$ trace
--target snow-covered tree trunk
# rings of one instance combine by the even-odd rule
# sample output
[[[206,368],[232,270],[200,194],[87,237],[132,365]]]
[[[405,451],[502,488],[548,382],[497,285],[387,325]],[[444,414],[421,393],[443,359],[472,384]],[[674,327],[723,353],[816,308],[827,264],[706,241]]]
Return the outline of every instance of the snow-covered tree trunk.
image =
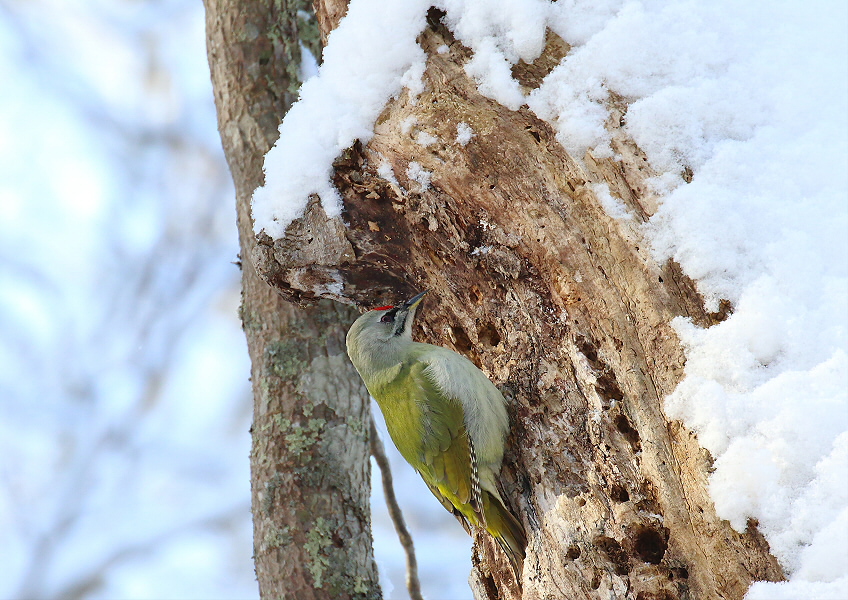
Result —
[[[369,406],[367,393],[344,352],[344,334],[357,313],[354,309],[326,301],[301,309],[288,302],[257,275],[252,259],[256,243],[250,219],[250,200],[253,190],[262,183],[262,157],[276,140],[278,123],[292,102],[299,82],[300,42],[318,51],[317,27],[311,39],[307,36],[309,24],[297,10],[309,9],[308,2],[263,0],[206,0],[208,52],[222,141],[235,184],[243,276],[241,316],[251,358],[254,399],[253,441],[251,455],[255,566],[262,598],[335,599],[380,598],[370,532]]]
[[[476,535],[471,585],[477,598],[741,598],[752,580],[781,580],[782,572],[753,521],[742,535],[717,516],[706,486],[712,460],[691,431],[664,416],[663,401],[682,377],[684,353],[669,321],[682,314],[704,328],[723,320],[730,308],[708,315],[694,286],[675,263],[655,264],[639,229],[657,208],[645,180],[653,174],[641,152],[623,133],[627,105],[614,99],[608,127],[618,159],[568,156],[549,125],[525,108],[511,110],[481,95],[462,67],[471,55],[440,22],[440,13],[431,8],[428,27],[418,40],[428,57],[424,92],[413,99],[405,92],[386,106],[367,145],[354,144],[334,165],[333,180],[343,199],[343,218],[329,218],[315,199],[280,241],[261,234],[252,259],[263,278],[294,302],[330,296],[367,306],[389,304],[423,289],[432,290],[420,311],[417,338],[456,349],[478,364],[509,397],[512,426],[502,477],[507,498],[527,528],[529,543],[522,593],[513,585],[508,563],[486,535]],[[532,64],[518,63],[511,74],[528,89],[534,89],[570,48],[550,32],[544,54]],[[325,0],[315,3],[324,36],[342,14],[344,3]]]

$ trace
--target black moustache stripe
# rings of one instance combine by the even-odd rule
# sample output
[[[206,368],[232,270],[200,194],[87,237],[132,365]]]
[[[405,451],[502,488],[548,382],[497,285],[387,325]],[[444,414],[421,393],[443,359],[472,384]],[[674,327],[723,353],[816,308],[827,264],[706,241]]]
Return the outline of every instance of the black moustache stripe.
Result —
[[[408,314],[409,313],[405,311],[399,314],[401,320],[396,320],[394,332],[393,336],[398,336],[402,334],[405,328],[405,324]]]

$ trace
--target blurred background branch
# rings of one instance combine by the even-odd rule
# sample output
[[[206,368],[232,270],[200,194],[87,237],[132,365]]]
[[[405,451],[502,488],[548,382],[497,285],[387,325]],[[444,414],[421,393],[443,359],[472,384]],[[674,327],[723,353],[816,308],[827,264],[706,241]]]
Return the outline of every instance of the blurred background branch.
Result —
[[[258,594],[253,570],[249,462],[251,408],[248,358],[238,316],[239,280],[234,192],[220,146],[206,55],[203,6],[194,0],[0,0],[0,255],[0,598],[253,598]],[[468,598],[469,540],[453,520],[428,498],[428,491],[392,448],[387,448],[402,505],[419,548],[423,586],[430,597]],[[386,598],[406,598],[404,559],[374,473],[375,548]]]
[[[249,597],[256,594],[251,568],[247,462],[249,415],[246,353],[235,314],[238,301],[233,193],[217,138],[205,57],[202,7],[195,2],[70,2],[45,0],[0,2],[0,68],[7,92],[1,102],[0,181],[0,384],[4,400],[0,408],[0,534],[5,574],[0,583],[2,597],[41,598],[156,596]]]

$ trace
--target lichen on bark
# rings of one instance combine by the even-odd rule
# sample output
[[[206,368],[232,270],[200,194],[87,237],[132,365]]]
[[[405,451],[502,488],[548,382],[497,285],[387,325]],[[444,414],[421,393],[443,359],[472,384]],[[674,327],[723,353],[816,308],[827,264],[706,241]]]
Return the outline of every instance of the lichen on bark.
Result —
[[[206,0],[208,54],[223,146],[235,183],[243,278],[241,316],[251,359],[254,420],[252,429],[251,476],[254,529],[254,557],[261,598],[336,599],[375,599],[381,597],[370,535],[370,474],[368,430],[360,426],[370,418],[368,396],[344,353],[344,333],[357,312],[326,301],[301,309],[288,302],[258,276],[252,259],[257,244],[250,219],[250,197],[262,181],[262,157],[276,140],[278,124],[295,98],[300,82],[300,43],[320,57],[314,19],[309,17],[309,4],[303,0]]]

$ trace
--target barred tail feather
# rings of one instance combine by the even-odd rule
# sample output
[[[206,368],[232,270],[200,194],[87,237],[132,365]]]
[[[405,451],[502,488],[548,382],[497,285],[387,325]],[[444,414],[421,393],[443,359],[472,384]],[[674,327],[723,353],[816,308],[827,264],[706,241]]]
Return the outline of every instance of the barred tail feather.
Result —
[[[504,506],[500,499],[489,492],[483,491],[483,505],[487,529],[493,536],[509,559],[517,584],[521,587],[521,574],[523,570],[523,562],[525,557],[526,537],[523,527],[516,517]]]

